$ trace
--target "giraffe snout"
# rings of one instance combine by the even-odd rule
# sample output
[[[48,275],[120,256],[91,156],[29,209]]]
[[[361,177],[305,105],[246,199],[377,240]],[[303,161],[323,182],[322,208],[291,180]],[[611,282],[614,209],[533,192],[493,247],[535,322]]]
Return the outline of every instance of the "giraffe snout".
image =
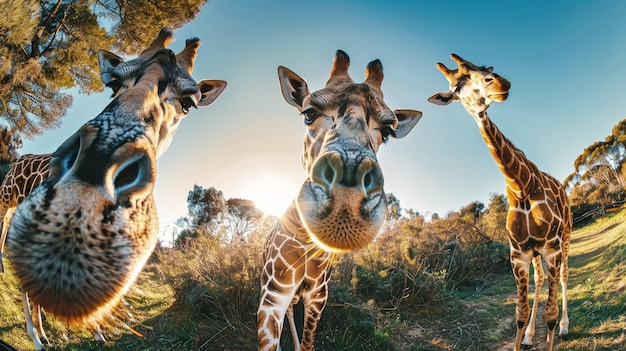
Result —
[[[50,162],[50,178],[54,185],[58,184],[81,183],[94,185],[101,189],[102,193],[112,201],[116,203],[120,198],[127,199],[132,196],[141,196],[149,194],[152,190],[156,177],[154,157],[154,153],[145,139],[141,138],[108,149],[94,142],[96,138],[97,131],[90,127],[84,127],[68,139],[54,154]]]
[[[313,166],[311,174],[311,180],[316,184],[330,191],[336,186],[340,186],[357,189],[363,192],[366,197],[373,193],[382,191],[384,181],[382,172],[376,160],[369,157],[362,158],[360,162],[352,160],[344,160],[338,152],[329,152],[319,158]]]

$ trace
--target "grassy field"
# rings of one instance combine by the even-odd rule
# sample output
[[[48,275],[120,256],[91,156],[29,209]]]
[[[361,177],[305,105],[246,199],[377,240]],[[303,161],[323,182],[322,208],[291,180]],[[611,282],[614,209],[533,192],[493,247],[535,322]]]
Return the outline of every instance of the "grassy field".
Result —
[[[515,332],[514,319],[515,283],[510,273],[489,275],[469,286],[449,288],[441,297],[427,303],[403,303],[390,310],[370,311],[377,306],[341,304],[332,295],[316,340],[317,350],[511,350]],[[137,284],[125,299],[131,307],[122,307],[103,328],[108,341],[104,345],[94,342],[90,331],[84,328],[69,327],[48,315],[44,325],[52,345],[51,350],[255,350],[254,309],[241,313],[251,320],[236,323],[225,318],[216,319],[211,309],[188,305],[170,284],[164,269],[154,262],[141,275]],[[569,308],[570,330],[568,337],[555,343],[555,350],[626,350],[626,210],[622,210],[592,224],[574,231],[571,241],[569,287]],[[32,344],[26,332],[18,285],[10,271],[0,277],[0,338],[20,350],[32,350]],[[538,320],[535,341],[537,349],[543,349],[546,331],[544,320]],[[374,339],[370,338],[365,345],[359,331],[365,328],[373,329]],[[546,297],[545,284],[540,310]]]
[[[569,307],[569,335],[562,340],[556,339],[555,350],[626,350],[626,211],[622,210],[593,224],[574,231],[571,240],[569,264],[570,268],[568,289]],[[406,328],[397,334],[404,343],[398,343],[400,350],[512,350],[515,334],[514,312],[515,308],[515,282],[511,274],[489,276],[484,283],[471,291],[453,290],[451,298],[445,301],[442,306],[426,306],[422,315],[416,315],[413,324],[407,323]],[[534,348],[540,350],[545,348],[546,327],[540,315],[534,339]],[[545,281],[540,304],[540,314],[548,294]]]

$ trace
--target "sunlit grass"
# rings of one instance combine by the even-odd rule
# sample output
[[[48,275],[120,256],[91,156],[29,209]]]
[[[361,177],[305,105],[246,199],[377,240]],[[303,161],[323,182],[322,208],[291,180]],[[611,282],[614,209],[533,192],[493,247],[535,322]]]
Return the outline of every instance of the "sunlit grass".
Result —
[[[375,246],[342,257],[336,264],[331,285],[331,294],[316,336],[316,349],[323,351],[346,350],[510,350],[515,334],[515,282],[510,270],[488,273],[477,271],[462,282],[451,279],[453,266],[432,250],[419,248],[407,257],[404,247],[417,239],[400,232],[394,239],[397,243],[387,240],[385,249]],[[91,330],[79,327],[69,327],[50,315],[44,323],[47,334],[53,345],[50,350],[251,350],[256,348],[256,308],[258,299],[260,256],[264,236],[260,233],[244,242],[224,245],[209,237],[196,240],[185,251],[166,249],[158,252],[125,299],[131,307],[122,307],[103,329],[108,342],[103,345],[92,341]],[[569,303],[570,333],[567,339],[555,342],[555,350],[619,350],[626,341],[626,211],[620,211],[572,233],[569,263]],[[10,271],[0,277],[0,338],[21,350],[32,350],[32,344],[25,330],[19,287]],[[539,318],[534,342],[540,344],[545,339],[545,323]],[[475,262],[476,257],[464,252],[459,264]],[[284,335],[283,350],[292,349],[290,335]],[[546,288],[544,284],[540,308],[545,304]],[[301,311],[296,310],[296,318],[301,318]],[[445,268],[436,265],[444,261]]]
[[[567,340],[562,342],[562,348],[570,350],[617,350],[623,347],[626,337],[626,212],[622,211],[574,232],[572,238],[570,265],[569,293],[570,303],[570,335]]]

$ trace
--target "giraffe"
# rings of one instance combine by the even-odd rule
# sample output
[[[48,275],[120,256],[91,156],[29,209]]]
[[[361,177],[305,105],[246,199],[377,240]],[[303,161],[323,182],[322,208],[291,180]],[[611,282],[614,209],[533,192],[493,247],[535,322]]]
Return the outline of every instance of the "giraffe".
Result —
[[[6,238],[9,223],[16,206],[38,185],[47,177],[49,161],[52,156],[52,153],[39,155],[35,154],[26,154],[19,157],[14,163],[0,185],[0,216],[3,220],[1,229],[0,240],[0,274],[5,272],[3,261],[4,253],[4,245]]]
[[[3,218],[0,240],[0,273],[6,273],[3,262],[4,252],[4,245],[10,221],[14,211],[18,204],[38,185],[47,177],[50,161],[52,154],[26,154],[19,157],[14,163],[0,185],[0,217]],[[28,296],[23,292],[22,297],[27,318],[27,324],[32,320],[32,325],[28,325],[26,330],[36,328],[40,340],[44,343],[48,343],[48,339],[43,329],[41,321],[41,306],[35,304],[32,308],[32,315],[30,312],[28,300]],[[101,341],[106,341],[98,328],[93,330],[95,339]]]
[[[70,324],[82,323],[94,329],[98,329],[98,322],[110,314],[134,282],[155,246],[158,238],[158,218],[152,193],[156,178],[156,160],[169,146],[180,122],[193,108],[207,106],[214,102],[227,86],[223,80],[203,80],[196,82],[191,76],[200,41],[197,37],[186,40],[184,49],[178,55],[166,47],[174,38],[172,29],[164,28],[147,48],[135,60],[125,61],[119,56],[107,51],[98,52],[101,77],[106,86],[113,90],[113,100],[101,113],[86,123],[54,152],[50,160],[48,177],[17,206],[9,227],[7,242],[10,252],[9,261],[24,293],[23,304],[27,319],[27,328],[37,350],[45,349],[28,311],[28,296],[32,299],[33,305],[41,307]]]
[[[367,245],[379,231],[387,216],[387,203],[383,188],[383,175],[376,157],[379,147],[391,137],[401,138],[407,135],[421,118],[421,112],[413,110],[392,110],[384,103],[381,88],[383,69],[380,60],[374,60],[367,65],[365,82],[356,84],[348,74],[350,59],[345,52],[337,50],[329,79],[323,89],[311,93],[305,80],[284,66],[277,69],[282,93],[287,103],[296,108],[304,118],[307,129],[301,163],[308,174],[297,196],[268,235],[263,254],[260,302],[257,316],[259,350],[275,350],[279,348],[285,315],[288,319],[295,350],[313,350],[315,331],[328,297],[328,284],[331,273],[330,256],[334,253],[359,249]],[[303,302],[305,313],[302,340],[300,344],[293,316],[293,304]]]
[[[438,105],[447,105],[456,100],[460,102],[477,123],[482,136],[506,181],[506,189],[509,207],[506,225],[509,234],[510,250],[510,259],[517,286],[517,303],[516,312],[517,330],[514,350],[519,350],[522,344],[528,346],[532,345],[540,290],[543,284],[544,276],[541,258],[545,261],[548,274],[548,298],[543,315],[548,328],[547,349],[552,350],[559,309],[557,299],[558,283],[560,279],[562,290],[562,312],[559,335],[564,336],[568,333],[567,294],[569,240],[572,226],[572,217],[567,196],[561,183],[553,177],[539,170],[535,164],[528,160],[522,151],[513,145],[490,119],[487,113],[488,108],[493,101],[502,102],[507,99],[510,86],[508,81],[493,72],[493,67],[481,67],[463,59],[457,55],[451,54],[452,60],[458,64],[458,69],[450,70],[443,63],[438,63],[437,67],[449,82],[450,92],[436,93],[427,100]],[[535,292],[532,309],[529,317],[528,290],[530,264],[534,267]]]

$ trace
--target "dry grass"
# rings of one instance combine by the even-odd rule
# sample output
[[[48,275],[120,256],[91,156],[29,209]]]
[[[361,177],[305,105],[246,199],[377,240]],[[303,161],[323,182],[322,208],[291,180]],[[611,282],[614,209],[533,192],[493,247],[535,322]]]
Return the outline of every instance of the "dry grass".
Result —
[[[364,250],[357,255],[345,258],[336,267],[329,304],[323,315],[316,342],[316,350],[477,350],[510,350],[515,333],[515,283],[510,272],[485,274],[467,284],[445,284],[444,273],[426,271],[413,256],[411,263],[403,263],[403,254],[393,256],[391,251]],[[197,242],[185,253],[173,250],[159,252],[126,298],[132,309],[123,308],[104,330],[109,342],[103,345],[93,342],[90,330],[68,326],[49,315],[45,323],[46,330],[55,350],[251,350],[256,348],[255,314],[258,297],[258,271],[263,236],[252,238],[249,242],[220,247],[209,239]],[[567,339],[556,341],[555,350],[623,350],[626,338],[626,213],[621,211],[574,232],[571,240],[569,289],[570,333]],[[25,331],[19,289],[11,272],[0,276],[0,338],[22,350],[32,350],[32,344]],[[545,325],[539,319],[535,342],[540,348],[545,337]],[[291,347],[288,336],[283,344],[286,351]],[[139,338],[126,325],[145,336]],[[126,315],[130,311],[137,322],[133,322]]]

